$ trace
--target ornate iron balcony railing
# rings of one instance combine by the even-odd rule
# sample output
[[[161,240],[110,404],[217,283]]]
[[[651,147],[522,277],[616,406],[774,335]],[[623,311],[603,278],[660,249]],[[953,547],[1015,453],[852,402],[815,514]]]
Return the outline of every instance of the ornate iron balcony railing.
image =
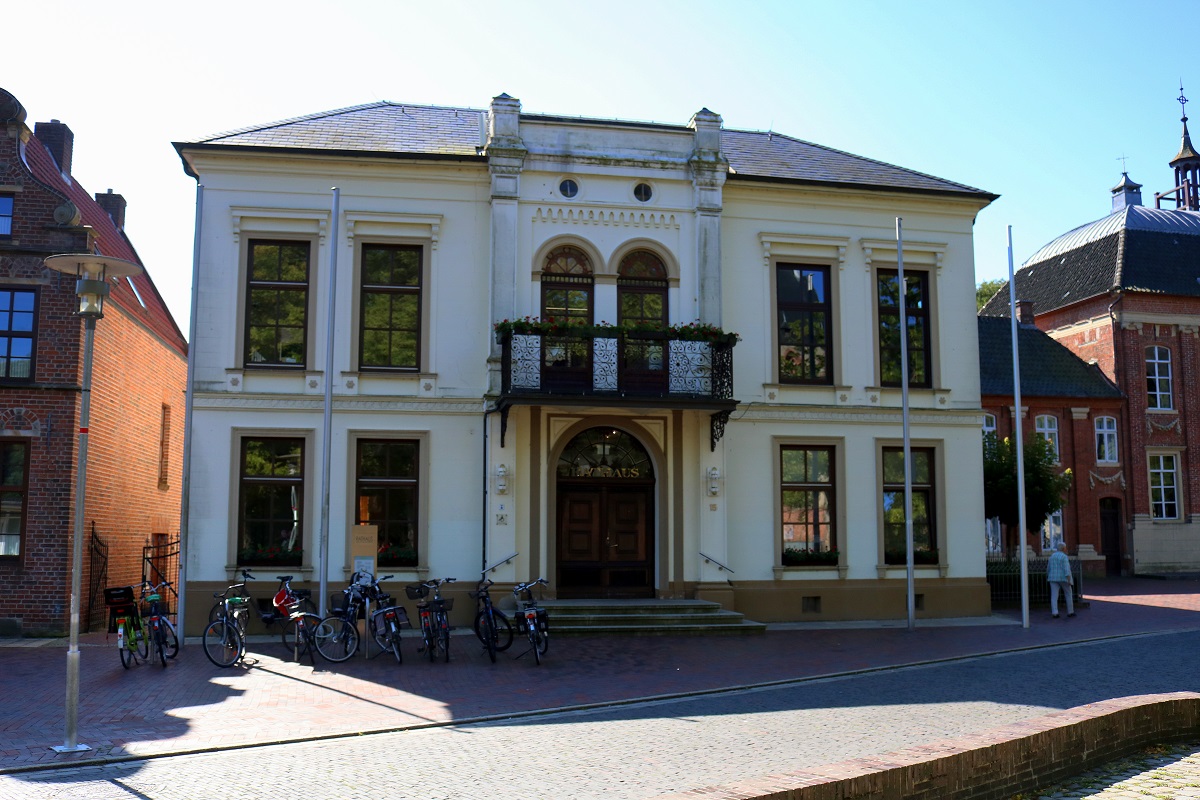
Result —
[[[675,338],[663,333],[622,333],[609,335],[575,334],[511,334],[501,337],[502,355],[502,394],[506,396],[525,395],[576,396],[647,399],[710,401],[731,401],[733,397],[732,341],[714,342]]]

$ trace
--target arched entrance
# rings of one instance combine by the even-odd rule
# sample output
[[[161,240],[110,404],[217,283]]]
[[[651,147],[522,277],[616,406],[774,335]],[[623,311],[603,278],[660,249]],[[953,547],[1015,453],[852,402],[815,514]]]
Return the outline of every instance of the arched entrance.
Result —
[[[567,445],[557,463],[557,593],[560,598],[629,598],[654,596],[654,476],[652,462],[643,446],[632,435],[611,427],[594,427],[581,432]]]

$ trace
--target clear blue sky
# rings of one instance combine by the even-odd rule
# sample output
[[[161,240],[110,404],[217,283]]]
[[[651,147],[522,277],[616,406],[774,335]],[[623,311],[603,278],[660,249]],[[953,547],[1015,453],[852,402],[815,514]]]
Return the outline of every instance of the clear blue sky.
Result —
[[[1179,149],[1179,83],[1197,99],[1192,108],[1200,134],[1200,68],[1189,67],[1194,51],[1184,40],[1200,10],[1196,3],[1038,0],[956,2],[615,0],[601,4],[375,0],[179,3],[60,0],[52,6],[25,2],[4,9],[5,63],[0,85],[19,97],[32,122],[59,118],[75,132],[74,174],[92,194],[111,188],[128,198],[127,231],[185,334],[188,326],[195,189],[169,143],[243,126],[378,100],[483,108],[501,91],[519,98],[529,112],[684,123],[702,106],[722,114],[727,127],[778,132],[968,184],[1001,195],[976,221],[976,281],[1007,276],[1006,227],[1012,225],[1016,266],[1054,236],[1109,213],[1111,187],[1120,180],[1122,154],[1148,201],[1174,184],[1167,163]]]

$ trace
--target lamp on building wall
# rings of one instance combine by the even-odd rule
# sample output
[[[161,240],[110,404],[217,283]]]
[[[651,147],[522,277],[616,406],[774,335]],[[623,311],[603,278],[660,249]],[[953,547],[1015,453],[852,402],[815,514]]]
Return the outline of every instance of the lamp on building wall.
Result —
[[[66,731],[65,744],[51,748],[60,753],[87,751],[92,748],[77,741],[79,680],[79,640],[84,506],[86,487],[87,440],[90,412],[90,397],[94,339],[96,320],[103,318],[103,304],[110,291],[108,279],[140,275],[143,267],[127,261],[90,254],[67,254],[47,257],[44,262],[49,269],[77,277],[75,292],[79,300],[78,315],[84,319],[85,331],[79,424],[72,558],[69,649],[67,654]]]
[[[705,474],[708,482],[708,494],[711,496],[717,496],[720,491],[721,472],[717,467],[713,466],[708,469]]]
[[[496,494],[506,494],[508,490],[508,482],[509,470],[505,464],[501,464],[496,467],[495,473],[496,485]]]

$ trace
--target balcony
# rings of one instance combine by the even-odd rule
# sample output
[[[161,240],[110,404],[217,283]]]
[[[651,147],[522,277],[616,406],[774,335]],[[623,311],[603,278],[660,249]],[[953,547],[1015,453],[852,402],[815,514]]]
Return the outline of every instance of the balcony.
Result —
[[[732,351],[738,336],[703,326],[685,326],[656,331],[631,331],[605,326],[564,326],[550,330],[547,323],[497,327],[497,339],[502,348],[501,412],[516,404],[606,404],[633,407],[676,408],[713,411],[713,447],[720,437],[726,420],[734,407]]]

